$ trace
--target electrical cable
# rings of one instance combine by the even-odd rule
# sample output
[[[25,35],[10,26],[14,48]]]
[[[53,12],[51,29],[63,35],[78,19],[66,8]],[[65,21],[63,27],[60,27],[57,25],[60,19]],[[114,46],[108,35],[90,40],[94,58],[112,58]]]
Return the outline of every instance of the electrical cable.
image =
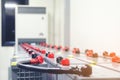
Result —
[[[57,68],[53,68],[43,67],[31,65],[30,61],[29,60],[27,61],[22,61],[18,62],[17,66],[20,68],[29,70],[34,71],[45,73],[59,74],[75,74],[79,75],[88,76],[91,74],[91,68],[89,71],[85,70],[89,73],[89,75],[83,75],[83,73],[80,69],[76,68],[67,69]],[[87,65],[86,65],[87,67],[89,66]],[[90,73],[89,72],[90,70]]]

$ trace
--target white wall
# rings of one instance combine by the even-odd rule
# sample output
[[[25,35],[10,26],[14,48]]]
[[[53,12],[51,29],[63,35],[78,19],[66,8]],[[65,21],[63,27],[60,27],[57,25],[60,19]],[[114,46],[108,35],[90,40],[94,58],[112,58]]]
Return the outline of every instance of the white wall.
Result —
[[[69,46],[69,45],[70,40],[69,42],[70,38],[69,40],[70,35],[69,30],[70,32],[69,28],[70,30],[69,22],[70,24],[70,17],[69,19],[70,15],[69,17],[70,11],[69,13],[70,8],[69,4],[70,0],[55,0],[55,21],[54,19],[55,23],[55,26],[54,24],[55,27],[54,26],[55,29],[55,44],[65,46]]]
[[[55,21],[54,27],[55,25],[54,31],[55,29],[55,36],[54,34],[55,38],[55,44],[58,45],[64,45],[64,40],[63,42],[64,38],[64,34],[63,36],[64,32],[64,1],[66,0],[55,0],[55,16],[54,14],[55,18],[54,22]]]
[[[109,52],[115,51],[114,52],[118,53],[116,54],[120,54],[120,4],[120,0],[71,0],[71,34],[71,46],[78,47],[83,51],[86,49],[92,49],[100,54],[105,50]]]

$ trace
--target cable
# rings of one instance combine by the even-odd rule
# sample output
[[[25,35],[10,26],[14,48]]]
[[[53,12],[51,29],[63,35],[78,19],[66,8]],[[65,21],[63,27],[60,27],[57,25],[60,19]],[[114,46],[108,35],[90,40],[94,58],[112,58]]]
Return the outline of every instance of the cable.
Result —
[[[89,67],[89,71],[86,67],[86,70],[83,70],[76,67],[76,68],[67,69],[57,68],[53,68],[43,67],[32,65],[31,66],[30,60],[26,61],[22,61],[18,62],[17,66],[20,68],[25,69],[32,71],[35,71],[45,73],[59,74],[73,74],[86,76],[90,76],[92,72],[91,67],[87,65],[85,66]],[[86,73],[87,73],[87,74],[86,75]]]
[[[82,73],[80,71],[66,70],[65,70],[58,68],[53,68],[43,67],[31,65],[29,65],[30,63],[30,61],[20,61],[22,62],[18,62],[17,66],[20,68],[24,69],[28,69],[28,70],[42,72],[47,73],[60,74],[76,74],[80,75]],[[27,64],[27,65],[26,66],[26,64]]]

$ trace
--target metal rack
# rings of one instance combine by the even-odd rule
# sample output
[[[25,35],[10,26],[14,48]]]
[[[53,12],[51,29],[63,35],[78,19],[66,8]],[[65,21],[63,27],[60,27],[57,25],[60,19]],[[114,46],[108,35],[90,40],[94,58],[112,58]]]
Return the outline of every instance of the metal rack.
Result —
[[[32,71],[27,70],[18,68],[17,66],[13,66],[11,67],[12,73],[12,80],[47,80],[47,74],[45,73],[43,73]],[[45,64],[44,66],[46,66]]]

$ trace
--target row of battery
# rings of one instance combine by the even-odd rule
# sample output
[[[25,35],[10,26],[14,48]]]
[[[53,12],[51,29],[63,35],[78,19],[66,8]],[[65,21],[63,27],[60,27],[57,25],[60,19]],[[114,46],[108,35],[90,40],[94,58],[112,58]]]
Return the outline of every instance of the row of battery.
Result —
[[[75,66],[74,64],[74,67],[70,65],[70,60],[68,58],[64,58],[60,56],[59,57],[54,56],[55,54],[54,53],[47,50],[45,50],[45,46],[41,45],[39,45],[43,47],[41,48],[28,44],[29,43],[24,43],[20,45],[22,46],[21,47],[25,49],[32,57],[33,58],[29,61],[33,64],[38,64],[39,62],[39,64],[43,63],[43,60],[46,59],[41,57],[46,57],[50,59],[48,60],[54,59],[56,57],[56,61],[52,62],[53,61],[49,61],[52,63],[56,63],[58,66],[58,63],[60,67],[63,68],[73,70],[71,71],[75,72],[75,74],[77,74],[85,76],[90,76],[92,73],[92,67],[86,64],[85,64],[81,66]],[[64,49],[60,48],[57,48],[57,50],[69,51],[69,48],[65,47]],[[40,53],[40,55],[43,55],[41,56],[37,56],[39,55],[35,53]],[[56,50],[56,47],[51,47],[53,50],[55,48]],[[73,72],[72,74],[74,74]],[[79,72],[81,73],[78,73]]]

